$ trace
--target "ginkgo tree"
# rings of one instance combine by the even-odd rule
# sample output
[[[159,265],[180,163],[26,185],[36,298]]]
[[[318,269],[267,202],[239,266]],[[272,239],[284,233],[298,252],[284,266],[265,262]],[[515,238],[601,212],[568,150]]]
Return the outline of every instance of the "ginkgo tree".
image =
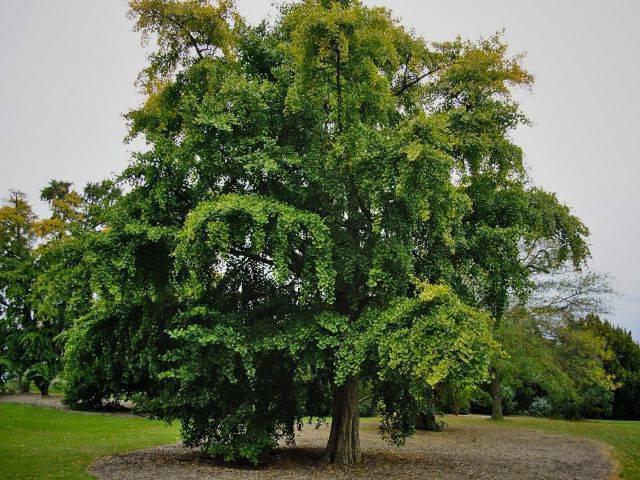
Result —
[[[82,257],[77,264],[91,292],[82,291],[86,306],[66,338],[67,403],[87,408],[113,398],[132,398],[141,412],[181,422],[184,442],[224,459],[256,462],[282,439],[290,441],[305,419],[332,416],[324,460],[348,465],[359,461],[358,384],[367,381],[382,412],[382,433],[397,443],[414,431],[416,416],[427,407],[433,387],[445,382],[465,388],[488,379],[488,366],[498,347],[491,336],[492,320],[482,303],[469,307],[455,292],[466,293],[453,281],[468,234],[473,205],[468,186],[460,183],[457,150],[473,137],[462,128],[453,128],[464,94],[460,80],[470,72],[493,85],[488,97],[498,99],[527,75],[497,37],[491,45],[456,42],[430,45],[401,26],[385,8],[369,8],[354,0],[309,0],[284,6],[274,24],[248,25],[229,2],[132,0],[130,13],[143,37],[158,44],[138,80],[147,97],[143,105],[129,113],[130,138],[142,137],[150,148],[137,154],[120,178],[127,192],[105,214],[105,227],[82,234]]]

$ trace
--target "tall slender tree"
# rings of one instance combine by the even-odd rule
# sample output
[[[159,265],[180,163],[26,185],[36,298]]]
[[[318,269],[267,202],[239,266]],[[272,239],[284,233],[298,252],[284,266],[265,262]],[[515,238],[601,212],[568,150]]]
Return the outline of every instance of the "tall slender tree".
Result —
[[[34,323],[30,300],[32,286],[35,274],[33,252],[36,240],[34,228],[36,217],[24,193],[17,191],[11,191],[9,197],[4,200],[0,210],[0,334],[0,358],[5,368],[5,376],[16,377],[21,391],[27,391],[31,381],[28,374],[30,364],[28,356],[29,347],[25,341],[25,334],[33,331]]]
[[[50,383],[61,370],[67,333],[76,320],[88,312],[91,306],[92,294],[91,277],[87,260],[90,256],[93,237],[104,227],[106,210],[111,206],[120,193],[111,180],[88,184],[81,193],[73,189],[71,182],[52,180],[42,190],[41,199],[47,202],[51,214],[35,222],[33,228],[38,236],[38,245],[33,251],[35,273],[30,294],[31,309],[39,327],[32,338],[32,357],[37,360],[31,370],[34,381],[43,392],[47,390]]]

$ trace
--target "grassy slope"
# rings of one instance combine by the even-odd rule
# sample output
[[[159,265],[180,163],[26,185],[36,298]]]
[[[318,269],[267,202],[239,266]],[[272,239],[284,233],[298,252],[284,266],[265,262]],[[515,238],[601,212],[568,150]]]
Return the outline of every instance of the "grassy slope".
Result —
[[[640,480],[640,422],[634,421],[593,420],[583,421],[573,421],[551,420],[528,417],[509,417],[508,419],[496,424],[508,428],[519,428],[539,430],[552,433],[576,435],[590,438],[601,441],[613,447],[615,457],[619,466],[620,478],[626,480]],[[489,421],[480,417],[448,416],[446,422],[455,425],[470,424],[479,425],[485,424]]]
[[[97,458],[119,452],[175,442],[179,439],[178,427],[168,427],[162,423],[128,416],[67,412],[54,409],[14,404],[0,404],[0,478],[15,479],[81,479],[94,478],[86,472],[88,466]]]

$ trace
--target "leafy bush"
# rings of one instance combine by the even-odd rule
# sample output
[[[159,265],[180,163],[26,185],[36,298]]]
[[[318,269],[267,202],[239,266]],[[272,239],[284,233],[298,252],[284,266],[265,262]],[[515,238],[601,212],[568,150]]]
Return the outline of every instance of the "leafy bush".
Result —
[[[2,393],[10,394],[14,394],[18,393],[20,389],[18,380],[14,378],[11,378],[4,382],[0,388]]]
[[[476,387],[468,388],[460,388],[454,384],[448,383],[443,387],[438,396],[436,404],[440,411],[456,415],[461,414],[468,414],[470,411],[470,403],[475,394]]]
[[[503,406],[503,413],[506,415],[517,413],[518,405],[515,399],[515,390],[511,387],[505,384],[501,385],[501,390]]]
[[[614,394],[611,390],[597,387],[591,387],[581,394],[581,413],[584,418],[601,418],[610,417],[612,412]]]
[[[58,394],[64,392],[65,389],[67,384],[66,380],[59,376],[56,376],[51,382],[50,386],[49,387],[49,391],[52,393]]]
[[[359,407],[358,409],[360,417],[375,417],[378,411],[377,404],[372,398],[368,398],[359,402]]]
[[[550,417],[554,409],[552,404],[547,397],[536,397],[531,404],[529,408],[528,412],[531,416],[540,417]]]

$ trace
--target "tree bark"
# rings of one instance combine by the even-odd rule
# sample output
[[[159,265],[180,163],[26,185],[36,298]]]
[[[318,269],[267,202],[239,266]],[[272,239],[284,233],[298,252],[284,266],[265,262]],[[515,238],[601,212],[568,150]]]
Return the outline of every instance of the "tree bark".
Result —
[[[501,389],[501,384],[500,380],[496,374],[494,373],[491,385],[492,412],[491,416],[492,420],[503,420],[502,398]]]
[[[444,431],[445,427],[445,422],[439,422],[436,417],[436,409],[434,400],[431,400],[428,404],[426,409],[422,412],[418,414],[416,422],[416,429],[421,430],[425,430],[429,431],[436,432]]]
[[[436,432],[440,432],[445,430],[445,424],[438,421],[434,413],[430,411],[430,412],[423,413],[419,414],[417,420],[416,425],[416,429],[429,431]]]
[[[36,387],[38,388],[40,392],[42,397],[44,397],[48,396],[48,394],[50,382],[44,381],[38,381],[34,383],[36,383]]]
[[[337,464],[350,465],[359,463],[361,459],[359,440],[358,388],[358,378],[350,377],[343,385],[337,388],[334,394],[333,413],[329,440],[323,455],[323,461]]]

